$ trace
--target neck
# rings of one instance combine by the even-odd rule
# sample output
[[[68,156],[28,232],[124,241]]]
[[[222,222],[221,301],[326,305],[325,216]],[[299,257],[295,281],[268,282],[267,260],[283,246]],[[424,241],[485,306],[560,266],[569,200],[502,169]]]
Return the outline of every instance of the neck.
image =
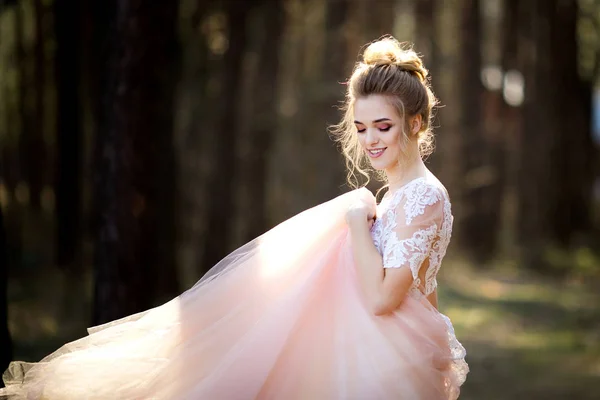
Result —
[[[398,163],[393,167],[385,170],[386,175],[389,183],[389,190],[393,191],[401,187],[407,183],[417,178],[426,176],[427,172],[427,169],[418,152],[403,164]]]

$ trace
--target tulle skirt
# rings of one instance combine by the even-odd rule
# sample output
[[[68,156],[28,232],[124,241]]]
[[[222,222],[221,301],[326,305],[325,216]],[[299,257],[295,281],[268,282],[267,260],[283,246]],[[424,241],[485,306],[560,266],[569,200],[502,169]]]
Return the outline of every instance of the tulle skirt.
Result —
[[[293,217],[235,251],[220,262],[192,288],[162,306],[90,329],[88,336],[67,344],[38,363],[12,363],[3,377],[7,387],[0,392],[9,399],[125,399],[129,400],[164,399],[248,400],[253,399],[455,399],[468,371],[464,349],[456,339],[451,323],[424,298],[409,296],[394,313],[386,316],[374,316],[366,306],[358,284],[343,214],[350,204],[368,193],[364,188],[338,197]]]

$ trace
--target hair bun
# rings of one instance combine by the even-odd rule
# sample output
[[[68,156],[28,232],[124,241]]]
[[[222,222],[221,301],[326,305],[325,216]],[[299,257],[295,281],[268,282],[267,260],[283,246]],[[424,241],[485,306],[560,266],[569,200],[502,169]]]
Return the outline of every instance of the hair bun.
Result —
[[[419,56],[410,47],[404,48],[402,44],[392,37],[385,37],[370,44],[363,54],[363,64],[378,66],[383,65],[393,65],[416,76],[421,82],[425,82],[429,73],[425,68]]]

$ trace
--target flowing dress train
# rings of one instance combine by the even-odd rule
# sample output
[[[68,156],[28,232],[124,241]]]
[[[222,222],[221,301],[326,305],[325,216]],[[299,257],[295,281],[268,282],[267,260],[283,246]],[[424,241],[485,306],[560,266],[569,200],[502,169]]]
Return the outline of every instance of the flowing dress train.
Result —
[[[67,344],[37,363],[13,362],[3,376],[7,387],[0,391],[8,399],[80,400],[85,399],[160,400],[341,399],[455,399],[468,371],[464,349],[456,339],[450,320],[429,303],[427,296],[435,287],[435,277],[446,249],[452,222],[447,195],[438,187],[418,179],[386,198],[378,207],[378,218],[372,229],[374,243],[380,251],[386,268],[410,267],[416,280],[410,293],[396,311],[386,316],[374,316],[367,307],[358,284],[344,214],[352,203],[359,200],[375,201],[366,189],[355,190],[299,214],[231,253],[210,270],[196,285],[164,305],[115,321],[88,329],[89,335]]]

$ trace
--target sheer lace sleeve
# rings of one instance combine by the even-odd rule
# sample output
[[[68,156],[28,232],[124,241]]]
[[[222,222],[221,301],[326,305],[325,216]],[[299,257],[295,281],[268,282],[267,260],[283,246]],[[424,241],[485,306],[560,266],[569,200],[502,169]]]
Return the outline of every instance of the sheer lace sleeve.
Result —
[[[439,246],[440,234],[444,224],[445,197],[441,190],[431,185],[422,184],[407,189],[394,205],[390,207],[384,216],[381,248],[384,268],[392,268],[409,267],[414,278],[416,287],[421,287],[421,277],[426,279],[426,295],[435,288],[435,276],[438,266],[433,263],[427,263],[431,267],[426,271],[421,271],[421,266]]]

